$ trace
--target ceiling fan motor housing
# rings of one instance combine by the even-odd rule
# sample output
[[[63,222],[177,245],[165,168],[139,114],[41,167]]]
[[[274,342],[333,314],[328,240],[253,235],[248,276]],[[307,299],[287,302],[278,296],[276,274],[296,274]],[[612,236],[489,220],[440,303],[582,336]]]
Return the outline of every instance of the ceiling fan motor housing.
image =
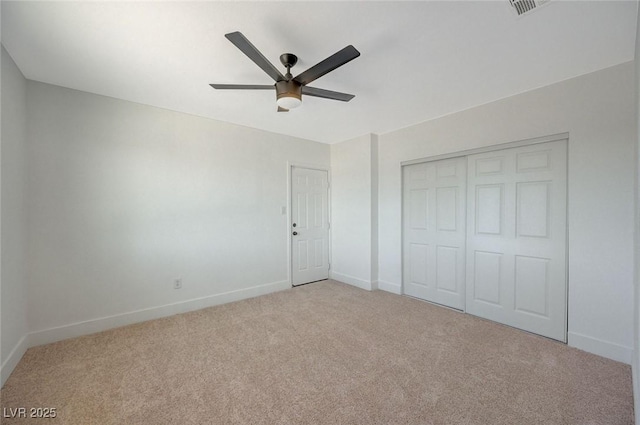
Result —
[[[278,100],[282,98],[295,98],[301,101],[302,93],[302,85],[294,80],[292,79],[290,80],[283,80],[276,82],[275,86],[276,88],[276,99]]]

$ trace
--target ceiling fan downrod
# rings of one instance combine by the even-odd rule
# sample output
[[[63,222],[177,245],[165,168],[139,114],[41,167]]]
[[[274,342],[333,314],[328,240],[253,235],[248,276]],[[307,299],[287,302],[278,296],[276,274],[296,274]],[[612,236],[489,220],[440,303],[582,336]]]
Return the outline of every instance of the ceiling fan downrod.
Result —
[[[280,56],[280,60],[282,64],[286,67],[287,71],[285,75],[286,80],[288,81],[292,79],[293,77],[290,71],[291,68],[297,63],[298,59],[296,55],[291,53],[285,53]]]

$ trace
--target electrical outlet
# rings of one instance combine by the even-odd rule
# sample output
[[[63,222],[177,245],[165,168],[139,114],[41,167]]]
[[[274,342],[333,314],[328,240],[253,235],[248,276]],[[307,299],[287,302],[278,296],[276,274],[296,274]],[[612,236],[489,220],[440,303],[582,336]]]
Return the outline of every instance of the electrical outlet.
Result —
[[[174,280],[174,289],[181,289],[182,287],[182,278],[178,278]]]

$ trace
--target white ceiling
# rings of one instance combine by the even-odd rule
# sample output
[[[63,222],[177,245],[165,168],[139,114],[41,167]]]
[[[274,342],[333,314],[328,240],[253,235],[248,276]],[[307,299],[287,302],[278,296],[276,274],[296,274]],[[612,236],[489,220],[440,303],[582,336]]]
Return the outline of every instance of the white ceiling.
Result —
[[[516,17],[505,0],[496,1],[328,2],[62,2],[2,1],[2,42],[26,77],[30,79],[322,142],[334,143],[371,132],[383,133],[634,59],[637,1],[555,1],[526,16]],[[362,53],[360,57],[309,85],[357,95],[350,103],[304,97],[302,107],[287,113],[277,113],[274,91],[215,91],[208,83],[273,84],[272,80],[223,36],[231,31],[241,31],[279,69],[279,54],[289,51],[299,56],[299,64],[292,70],[295,75],[351,43]]]

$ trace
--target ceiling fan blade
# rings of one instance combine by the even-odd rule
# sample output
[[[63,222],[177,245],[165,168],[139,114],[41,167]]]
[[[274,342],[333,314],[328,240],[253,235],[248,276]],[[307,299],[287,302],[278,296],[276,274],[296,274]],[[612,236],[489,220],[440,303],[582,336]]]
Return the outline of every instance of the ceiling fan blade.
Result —
[[[331,56],[327,58],[295,77],[294,80],[303,85],[309,84],[311,82],[337,68],[360,56],[360,52],[356,48],[351,45],[349,45]]]
[[[289,112],[289,109],[287,109],[283,108],[279,106],[278,105],[277,112]]]
[[[230,89],[253,90],[264,90],[273,89],[276,87],[273,85],[251,85],[229,84],[211,84],[209,85],[215,89]]]
[[[272,63],[268,61],[262,53],[240,32],[233,32],[225,35],[226,38],[230,41],[263,70],[275,81],[280,81],[285,79],[281,72],[276,69]]]
[[[356,96],[355,95],[339,92],[322,89],[306,86],[302,86],[302,94],[310,96],[342,101],[347,102]]]

